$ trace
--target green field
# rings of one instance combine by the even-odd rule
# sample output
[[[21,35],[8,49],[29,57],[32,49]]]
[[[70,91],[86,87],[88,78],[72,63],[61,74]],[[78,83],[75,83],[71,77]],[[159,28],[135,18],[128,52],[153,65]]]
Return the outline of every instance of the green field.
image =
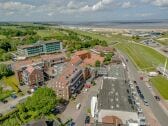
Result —
[[[150,79],[150,80],[154,86],[159,92],[161,94],[163,98],[168,99],[168,79],[164,78],[166,77],[160,76],[156,76],[158,77],[154,77]]]
[[[128,40],[132,40],[132,38],[130,37],[124,36],[120,34],[111,34],[107,36],[105,35],[100,34],[102,33],[94,32],[85,31],[77,30],[72,30],[75,32],[80,33],[78,34],[89,36],[95,39],[104,40],[106,41],[110,44],[115,44],[117,42],[127,42]]]
[[[0,39],[5,39],[6,37],[7,36],[1,35],[0,34]]]
[[[157,39],[155,40],[163,45],[166,45],[167,47],[168,43],[168,37],[167,39],[159,40],[161,39]]]
[[[149,48],[149,47],[138,44],[132,43],[120,43],[115,46],[116,47],[123,52],[129,56],[137,67],[138,69],[143,70],[148,70],[146,71],[154,70],[158,65],[163,64],[164,64],[165,60],[166,57],[162,55],[156,51],[151,48]]]
[[[6,85],[12,87],[12,89],[16,92],[18,92],[20,90],[19,87],[19,82],[16,78],[15,76],[11,76],[9,77],[4,77],[2,80]]]

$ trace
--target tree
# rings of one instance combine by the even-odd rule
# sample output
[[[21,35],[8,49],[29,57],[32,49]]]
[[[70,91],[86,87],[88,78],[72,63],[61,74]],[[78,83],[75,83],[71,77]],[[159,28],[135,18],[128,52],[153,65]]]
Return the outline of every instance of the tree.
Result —
[[[0,79],[4,76],[9,76],[14,74],[13,71],[10,70],[7,65],[3,64],[0,64]]]
[[[11,48],[11,46],[9,42],[3,41],[4,42],[0,43],[0,48],[6,51],[6,52],[10,50]]]
[[[103,57],[104,57],[104,52],[100,52],[100,56]]]
[[[45,87],[44,88],[40,88],[34,93],[32,97],[30,97],[26,100],[27,101],[23,103],[18,106],[19,111],[19,115],[22,120],[22,121],[26,122],[28,120],[33,118],[34,119],[41,116],[46,115],[47,115],[51,114],[51,110],[56,106],[59,100],[57,98],[54,91],[52,89]]]
[[[99,60],[98,59],[95,63],[95,67],[100,67],[100,63],[101,64]]]

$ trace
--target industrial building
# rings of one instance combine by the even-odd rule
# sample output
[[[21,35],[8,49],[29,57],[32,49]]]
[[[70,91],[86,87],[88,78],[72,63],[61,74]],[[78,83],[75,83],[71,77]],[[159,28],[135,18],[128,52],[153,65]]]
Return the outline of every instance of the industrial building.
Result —
[[[94,124],[92,125],[101,126],[140,126],[140,120],[137,111],[136,105],[132,96],[131,90],[128,83],[127,78],[126,78],[123,66],[119,65],[117,65],[110,68],[110,71],[112,72],[108,72],[108,76],[107,76],[103,78],[101,87],[97,96],[98,97],[93,97],[91,100],[91,115],[93,119],[94,117]]]

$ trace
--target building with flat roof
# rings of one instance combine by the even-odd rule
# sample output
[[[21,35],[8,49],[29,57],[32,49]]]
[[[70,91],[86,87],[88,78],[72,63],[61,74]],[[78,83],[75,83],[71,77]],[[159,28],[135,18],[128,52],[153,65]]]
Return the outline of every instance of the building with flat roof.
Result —
[[[131,95],[132,95],[129,90],[130,90],[128,83],[127,85],[126,76],[124,70],[124,69],[121,65],[117,65],[113,67],[108,71],[108,77],[105,77],[103,78],[101,87],[97,96],[97,100],[95,105],[91,105],[91,106],[95,106],[94,108],[92,107],[91,112],[95,114],[94,117],[96,126],[97,125],[102,125],[127,126],[131,126],[131,124],[135,124],[135,126],[138,126],[139,124],[138,114],[137,113],[133,101],[132,103]],[[92,100],[91,103],[93,103]]]
[[[32,45],[25,45],[18,47],[17,52],[20,56],[22,56],[29,57],[38,55],[43,54],[58,52],[59,52],[63,49],[62,44],[62,42],[55,40],[52,40],[48,41],[44,41],[40,42],[42,41],[36,43]]]

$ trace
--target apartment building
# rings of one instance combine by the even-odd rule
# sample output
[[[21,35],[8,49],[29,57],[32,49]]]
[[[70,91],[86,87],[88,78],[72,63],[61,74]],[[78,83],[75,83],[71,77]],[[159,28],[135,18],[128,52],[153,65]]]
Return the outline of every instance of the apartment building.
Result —
[[[69,99],[72,95],[73,94],[74,94],[81,90],[84,85],[84,81],[85,81],[83,74],[83,72],[82,68],[81,68],[70,63],[68,63],[65,67],[65,68],[59,77],[59,78],[54,79],[49,82],[48,86],[54,89],[58,97],[60,97],[66,100],[70,100]]]
[[[23,73],[29,66],[36,67],[40,67],[43,72],[44,75],[43,75],[45,79],[47,77],[47,73],[53,66],[54,68],[54,65],[61,63],[66,62],[66,58],[64,54],[60,53],[62,54],[54,54],[42,55],[37,58],[33,59],[35,58],[30,58],[26,60],[20,61],[18,61],[13,64],[12,63],[12,68],[14,71],[16,76],[20,83],[23,83],[27,81],[23,81]]]
[[[33,66],[29,66],[23,71],[22,76],[23,83],[32,87],[36,85],[39,85],[40,86],[44,84],[44,77],[42,68],[38,66],[34,67]]]
[[[51,41],[46,41],[38,42],[32,45],[25,45],[18,47],[17,52],[20,56],[22,56],[29,57],[38,55],[43,54],[58,52],[59,52],[63,49],[62,44],[62,42],[54,40],[49,40]]]

